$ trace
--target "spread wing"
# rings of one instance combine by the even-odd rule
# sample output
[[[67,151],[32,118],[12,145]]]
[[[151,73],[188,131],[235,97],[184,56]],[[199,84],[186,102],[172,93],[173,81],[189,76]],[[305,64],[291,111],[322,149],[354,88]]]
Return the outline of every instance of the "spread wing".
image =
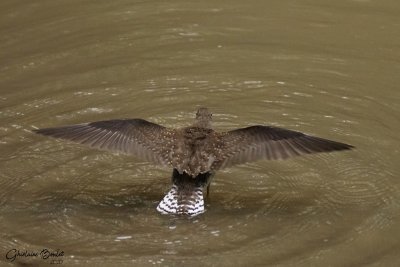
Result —
[[[34,132],[44,135],[68,140],[87,145],[94,148],[122,153],[135,156],[142,159],[158,164],[165,165],[170,165],[171,163],[169,156],[174,144],[175,136],[175,131],[154,123],[141,119],[122,119],[120,120],[113,120],[93,122],[67,126],[34,130]]]
[[[264,159],[273,160],[282,159],[307,154],[351,149],[354,146],[325,139],[304,134],[300,132],[269,126],[252,126],[250,127],[237,129],[225,133],[220,138],[222,146],[219,150],[217,158],[212,167],[215,170],[220,169],[234,165]]]

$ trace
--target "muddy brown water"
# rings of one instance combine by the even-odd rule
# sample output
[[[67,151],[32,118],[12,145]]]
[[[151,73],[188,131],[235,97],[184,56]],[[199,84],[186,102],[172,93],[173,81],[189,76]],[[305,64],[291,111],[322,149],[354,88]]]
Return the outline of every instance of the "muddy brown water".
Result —
[[[4,0],[0,4],[0,266],[41,266],[56,263],[66,266],[400,266],[400,158],[399,154],[400,76],[400,1],[341,0],[335,1],[304,0],[298,1],[77,1],[15,1]],[[31,134],[31,129],[115,118],[142,118],[171,127],[181,127],[191,123],[194,112],[199,105],[208,106],[214,113],[215,129],[224,130],[256,124],[276,125],[352,144],[358,148],[354,151],[310,156],[283,161],[262,161],[230,168],[220,172],[214,178],[206,213],[190,219],[158,214],[155,208],[169,187],[171,170],[158,167],[131,157],[93,150],[74,144]],[[39,254],[8,259],[17,251]],[[40,254],[44,248],[57,254],[45,259]]]

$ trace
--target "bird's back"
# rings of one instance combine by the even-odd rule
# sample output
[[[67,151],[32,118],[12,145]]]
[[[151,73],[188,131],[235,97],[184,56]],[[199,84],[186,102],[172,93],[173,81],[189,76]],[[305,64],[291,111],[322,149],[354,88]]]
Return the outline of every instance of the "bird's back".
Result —
[[[215,148],[218,144],[218,134],[212,129],[193,126],[181,129],[175,148],[172,153],[174,153],[173,158],[175,162],[173,164],[180,173],[186,172],[188,174],[194,177],[201,173],[204,173],[210,171],[211,167],[215,160]]]

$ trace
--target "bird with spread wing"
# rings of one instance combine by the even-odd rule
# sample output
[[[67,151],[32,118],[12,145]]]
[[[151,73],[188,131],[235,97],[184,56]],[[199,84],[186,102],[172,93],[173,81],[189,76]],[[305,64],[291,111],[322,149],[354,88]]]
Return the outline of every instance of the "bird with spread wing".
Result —
[[[241,128],[225,132],[216,132],[211,128],[212,115],[207,108],[199,108],[196,114],[196,119],[193,125],[179,129],[168,128],[142,119],[120,119],[94,122],[51,128],[38,129],[33,131],[40,134],[68,140],[87,145],[94,148],[127,154],[157,164],[173,168],[172,179],[172,187],[159,204],[157,210],[164,214],[183,214],[193,216],[205,212],[204,205],[203,191],[206,187],[208,195],[212,175],[218,170],[235,165],[264,159],[269,160],[278,160],[308,154],[352,149],[354,147],[350,145],[304,134],[300,132],[271,126],[263,126],[259,125]]]

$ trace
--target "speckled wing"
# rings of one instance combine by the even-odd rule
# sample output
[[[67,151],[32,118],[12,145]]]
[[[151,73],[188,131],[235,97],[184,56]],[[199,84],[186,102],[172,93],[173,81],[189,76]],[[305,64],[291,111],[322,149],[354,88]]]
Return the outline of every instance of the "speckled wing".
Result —
[[[217,155],[217,159],[211,168],[215,170],[238,164],[255,161],[263,159],[272,160],[284,159],[300,155],[351,149],[354,146],[325,139],[304,134],[300,132],[269,126],[252,126],[250,127],[237,129],[224,133],[220,138],[222,146],[216,151]]]
[[[87,145],[94,148],[122,153],[135,156],[144,160],[150,161],[157,164],[166,165],[170,165],[169,155],[173,147],[175,136],[175,131],[154,123],[141,119],[122,119],[120,120],[114,120],[102,121],[52,128],[37,129],[33,131],[39,134],[68,140]]]

